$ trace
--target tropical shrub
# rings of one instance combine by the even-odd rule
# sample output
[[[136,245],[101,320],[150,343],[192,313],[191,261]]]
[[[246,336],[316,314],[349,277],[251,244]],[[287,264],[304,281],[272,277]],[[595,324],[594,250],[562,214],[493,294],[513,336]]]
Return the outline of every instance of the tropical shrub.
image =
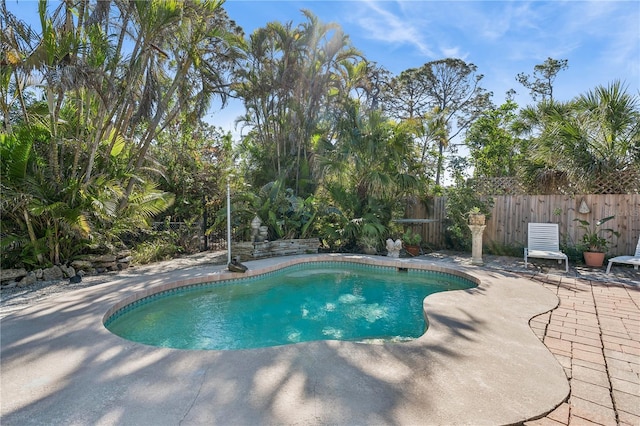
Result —
[[[265,185],[256,192],[244,190],[233,193],[232,197],[231,218],[234,235],[245,241],[249,240],[251,235],[251,221],[256,215],[261,221],[262,225],[268,227],[268,238],[272,240],[279,239],[308,238],[315,234],[314,223],[317,217],[316,201],[312,195],[304,199],[295,195],[291,188],[283,188],[283,180],[276,180]],[[217,211],[215,223],[210,227],[209,232],[225,229],[226,225],[226,204]]]
[[[446,195],[445,204],[446,215],[445,220],[445,240],[448,248],[456,250],[470,251],[472,239],[471,232],[468,226],[468,213],[475,208],[487,217],[490,216],[493,205],[493,198],[483,199],[478,195],[470,181],[458,180],[457,184],[453,187],[446,189],[445,194]]]

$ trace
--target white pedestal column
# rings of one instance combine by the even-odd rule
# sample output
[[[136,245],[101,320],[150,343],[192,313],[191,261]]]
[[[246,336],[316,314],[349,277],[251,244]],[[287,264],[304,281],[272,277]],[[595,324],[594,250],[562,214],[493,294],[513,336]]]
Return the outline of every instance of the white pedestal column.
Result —
[[[468,225],[472,233],[472,265],[483,265],[482,252],[482,240],[483,232],[486,226],[487,225]]]

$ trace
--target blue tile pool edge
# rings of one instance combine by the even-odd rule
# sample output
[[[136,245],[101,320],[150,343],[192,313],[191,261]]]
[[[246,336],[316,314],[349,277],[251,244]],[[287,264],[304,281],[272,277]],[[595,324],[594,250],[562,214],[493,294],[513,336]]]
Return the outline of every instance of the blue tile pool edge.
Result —
[[[302,267],[311,263],[316,264],[325,264],[348,263],[375,268],[406,270],[410,272],[428,272],[465,279],[479,287],[481,281],[475,276],[455,269],[444,267],[430,263],[416,262],[409,259],[390,259],[373,256],[369,257],[353,255],[319,255],[321,256],[292,259],[283,259],[283,262],[254,270],[250,270],[244,274],[234,273],[224,270],[219,273],[209,275],[190,282],[190,280],[179,280],[162,284],[156,287],[140,291],[118,302],[107,311],[103,317],[102,322],[104,327],[108,327],[112,322],[122,315],[140,306],[158,299],[179,293],[198,290],[208,286],[225,286],[254,280],[285,272],[297,267]]]

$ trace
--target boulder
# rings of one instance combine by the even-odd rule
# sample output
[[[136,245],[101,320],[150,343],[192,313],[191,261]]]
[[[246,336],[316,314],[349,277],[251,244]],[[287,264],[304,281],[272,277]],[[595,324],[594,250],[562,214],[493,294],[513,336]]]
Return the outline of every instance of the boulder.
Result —
[[[63,273],[65,278],[69,278],[75,276],[76,274],[76,272],[73,266],[71,266],[61,265],[60,267]]]
[[[30,273],[24,277],[17,283],[18,287],[25,287],[33,284],[37,282],[37,278],[33,272]]]
[[[33,271],[37,279],[40,280],[43,278],[43,270],[40,268],[39,268],[34,271]]]
[[[70,265],[75,269],[78,270],[90,271],[93,267],[93,265],[91,261],[85,260],[73,260]]]
[[[115,262],[116,260],[116,256],[112,254],[106,254],[102,255],[90,255],[85,257],[84,259],[93,263],[108,263]]]
[[[63,278],[63,273],[59,266],[55,265],[53,267],[44,269],[43,272],[43,280],[47,281],[58,280]]]
[[[121,259],[126,258],[131,256],[131,250],[123,250],[119,252],[118,252],[116,256],[119,262],[120,260]]]
[[[98,271],[103,270],[113,271],[119,269],[117,268],[117,264],[114,260],[113,262],[103,262],[95,264],[95,266]]]
[[[18,280],[27,275],[27,271],[23,268],[17,269],[4,269],[0,270],[0,282],[10,281],[14,280]]]

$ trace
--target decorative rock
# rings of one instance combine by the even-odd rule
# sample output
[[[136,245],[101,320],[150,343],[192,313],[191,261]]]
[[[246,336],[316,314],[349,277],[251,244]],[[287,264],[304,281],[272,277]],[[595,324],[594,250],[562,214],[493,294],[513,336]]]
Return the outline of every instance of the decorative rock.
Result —
[[[63,273],[61,269],[56,265],[52,266],[54,267],[44,269],[43,272],[43,280],[48,281],[54,280],[58,280],[63,278]]]
[[[75,268],[77,270],[81,270],[88,271],[92,269],[93,265],[91,261],[85,260],[75,260],[71,262],[71,266]]]
[[[17,283],[17,286],[22,288],[33,284],[36,283],[37,279],[34,273],[30,273]]]
[[[43,278],[43,270],[40,268],[39,268],[34,271],[33,271],[37,279],[40,280]]]
[[[67,273],[67,266],[64,264],[60,264],[62,265],[58,265],[63,274],[63,278],[67,278],[69,277]]]
[[[131,257],[131,250],[123,250],[119,252],[118,252],[116,256],[117,260],[123,259],[124,258]]]
[[[298,254],[306,254],[317,253],[320,246],[320,241],[316,238],[300,239],[281,240],[262,242],[241,242],[232,244],[232,253],[238,256],[242,259],[254,258],[262,258],[276,256],[282,256]]]
[[[118,269],[117,267],[117,263],[118,262],[115,261],[111,262],[104,262],[95,264],[96,269],[98,270],[102,269],[105,270],[109,270],[113,271]]]
[[[27,271],[23,268],[18,268],[20,269],[4,269],[0,270],[0,282],[10,281],[14,280],[19,279],[27,275]]]
[[[77,272],[72,266],[68,266],[67,270],[68,274],[67,276],[70,277],[75,276]]]
[[[84,260],[87,260],[93,263],[108,263],[115,262],[116,260],[116,256],[112,254],[105,254],[103,255],[93,255],[85,257]]]
[[[76,273],[75,269],[71,266],[60,265],[60,269],[61,269],[63,273],[65,278],[69,278],[74,276]]]

